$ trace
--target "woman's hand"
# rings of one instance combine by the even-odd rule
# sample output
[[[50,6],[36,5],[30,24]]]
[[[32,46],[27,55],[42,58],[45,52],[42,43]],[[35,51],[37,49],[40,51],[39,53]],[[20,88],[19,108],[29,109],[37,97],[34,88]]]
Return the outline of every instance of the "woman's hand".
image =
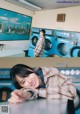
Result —
[[[38,93],[38,89],[31,88],[31,90],[33,90],[37,95]]]
[[[31,93],[29,92],[22,91],[24,90],[22,89],[18,90],[14,90],[11,94],[10,100],[9,98],[8,101],[10,103],[19,103],[23,102],[30,97],[31,97]]]

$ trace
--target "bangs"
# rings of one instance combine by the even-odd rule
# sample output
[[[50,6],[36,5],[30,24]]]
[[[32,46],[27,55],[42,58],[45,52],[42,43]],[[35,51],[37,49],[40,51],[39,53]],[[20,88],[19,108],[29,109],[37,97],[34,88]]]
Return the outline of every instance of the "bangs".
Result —
[[[22,70],[17,73],[15,74],[18,75],[20,77],[25,77],[30,76],[28,75],[35,72],[33,71],[26,70],[22,71]]]
[[[15,87],[18,89],[22,88],[19,84],[17,80],[16,79],[17,74],[19,77],[24,77],[22,78],[29,76],[29,74],[34,73],[36,74],[35,70],[32,68],[23,64],[18,64],[16,65],[11,68],[10,75],[11,78]]]

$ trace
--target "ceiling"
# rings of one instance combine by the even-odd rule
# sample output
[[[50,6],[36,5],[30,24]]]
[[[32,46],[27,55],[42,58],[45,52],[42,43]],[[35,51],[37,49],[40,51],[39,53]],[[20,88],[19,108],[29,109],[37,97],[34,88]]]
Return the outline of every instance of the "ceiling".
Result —
[[[33,11],[44,10],[56,9],[61,8],[71,7],[75,6],[79,6],[80,4],[80,0],[5,0],[6,1],[10,2],[17,5],[25,8]],[[32,6],[34,5],[38,7],[36,7]],[[26,1],[28,4],[25,3]],[[24,3],[22,3],[22,2],[24,1]],[[21,1],[22,1],[21,3],[20,1]]]

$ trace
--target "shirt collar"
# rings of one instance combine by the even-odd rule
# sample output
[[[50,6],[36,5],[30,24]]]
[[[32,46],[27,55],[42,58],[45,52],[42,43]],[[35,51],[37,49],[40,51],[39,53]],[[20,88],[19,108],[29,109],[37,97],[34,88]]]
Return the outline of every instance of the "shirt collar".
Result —
[[[41,68],[38,68],[36,71],[36,72],[42,81],[43,83],[44,84],[39,87],[40,88],[45,88],[44,77],[43,73]]]

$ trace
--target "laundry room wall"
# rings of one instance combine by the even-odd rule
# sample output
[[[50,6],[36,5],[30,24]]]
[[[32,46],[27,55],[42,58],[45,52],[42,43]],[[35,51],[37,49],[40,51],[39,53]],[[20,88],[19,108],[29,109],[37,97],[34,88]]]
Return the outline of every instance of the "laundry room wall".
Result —
[[[79,27],[80,23],[80,15],[79,14],[80,10],[80,6],[77,6],[73,7],[63,8],[50,10],[38,11],[34,13],[32,26],[35,27],[45,28],[54,29],[66,30],[71,31],[76,31],[80,32],[80,25]],[[66,14],[66,17],[64,22],[59,22],[55,21],[57,20],[57,14],[64,14],[62,13]]]
[[[33,11],[31,11],[16,5],[8,2],[4,0],[0,0],[0,8],[2,8],[16,12],[26,15],[31,16],[32,18],[33,14]],[[28,49],[29,45],[29,40],[17,40],[19,41],[15,40],[17,41],[0,41],[0,44],[5,44],[6,47],[14,49],[14,48],[17,49],[21,48],[23,50]]]
[[[43,58],[34,58],[36,59],[30,58],[19,58],[7,57],[5,58],[0,58],[0,68],[12,68],[14,65],[19,64],[25,64],[34,68],[39,67],[80,67],[80,58],[75,58],[77,59],[73,58],[68,58],[70,59],[66,58],[58,57],[57,59],[56,56],[53,60],[53,58],[45,58],[47,59]]]

